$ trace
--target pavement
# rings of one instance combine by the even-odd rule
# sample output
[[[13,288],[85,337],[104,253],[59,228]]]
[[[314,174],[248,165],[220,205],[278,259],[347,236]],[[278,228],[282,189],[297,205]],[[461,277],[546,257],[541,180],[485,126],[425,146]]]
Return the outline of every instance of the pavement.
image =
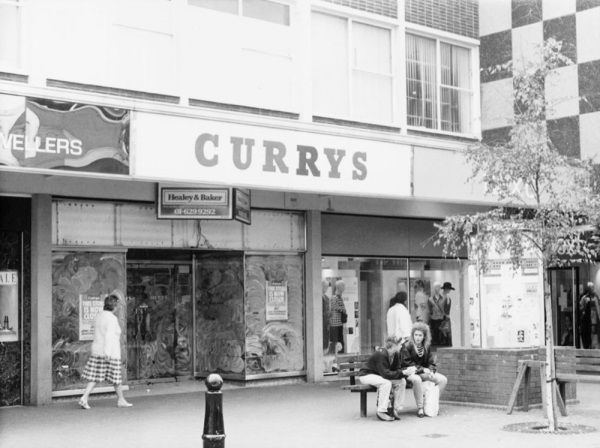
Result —
[[[225,446],[229,448],[298,448],[315,447],[334,448],[397,447],[408,448],[430,445],[436,448],[482,446],[486,448],[505,447],[560,448],[600,448],[600,385],[578,384],[579,403],[568,406],[569,416],[559,418],[560,425],[582,425],[595,428],[596,432],[547,434],[504,431],[505,426],[529,423],[545,425],[542,409],[536,407],[528,412],[516,410],[509,416],[504,410],[442,403],[438,417],[418,419],[411,389],[407,391],[401,420],[389,423],[380,421],[375,417],[375,394],[368,394],[368,418],[359,418],[359,394],[341,390],[339,381],[316,384],[302,383],[247,387],[225,384],[222,390],[225,434]],[[0,408],[0,448],[53,448],[58,447],[97,448],[130,447],[135,448],[174,447],[181,448],[202,447],[206,389],[202,381],[186,381],[175,383],[134,386],[124,394],[134,406],[130,408],[117,408],[115,395],[90,396],[90,411],[79,408],[75,399],[62,399],[48,406]]]

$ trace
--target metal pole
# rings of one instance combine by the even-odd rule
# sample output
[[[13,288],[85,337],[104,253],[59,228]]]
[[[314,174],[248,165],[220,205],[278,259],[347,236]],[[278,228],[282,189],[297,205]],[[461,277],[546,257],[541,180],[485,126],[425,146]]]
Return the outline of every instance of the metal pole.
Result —
[[[225,448],[225,438],[223,417],[222,394],[220,390],[223,384],[222,378],[217,374],[211,374],[205,379],[205,384],[207,388],[205,395],[205,409],[204,430],[202,438],[204,448]]]

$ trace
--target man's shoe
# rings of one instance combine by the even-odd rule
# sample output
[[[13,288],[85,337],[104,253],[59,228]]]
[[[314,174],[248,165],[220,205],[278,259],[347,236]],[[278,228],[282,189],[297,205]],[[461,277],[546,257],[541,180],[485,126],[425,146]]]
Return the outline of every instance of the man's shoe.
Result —
[[[394,421],[394,418],[389,416],[387,413],[383,412],[377,412],[377,416],[380,420],[388,422],[390,422]]]
[[[398,412],[398,411],[393,410],[393,414],[395,420],[400,420],[401,418]]]

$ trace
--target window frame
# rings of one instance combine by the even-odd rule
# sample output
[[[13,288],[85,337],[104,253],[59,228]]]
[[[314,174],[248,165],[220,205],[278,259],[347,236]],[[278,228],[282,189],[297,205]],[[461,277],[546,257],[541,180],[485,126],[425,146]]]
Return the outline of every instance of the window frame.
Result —
[[[479,40],[460,36],[444,32],[434,32],[430,29],[422,26],[406,23],[404,31],[404,67],[406,92],[405,103],[405,123],[408,130],[477,139],[481,137],[480,125],[481,125],[479,100],[480,96],[479,90],[480,84],[478,73]],[[431,39],[435,41],[435,69],[436,83],[435,87],[436,97],[436,128],[430,128],[423,126],[409,125],[408,94],[408,59],[406,55],[406,38],[409,34],[416,37]],[[457,92],[465,92],[470,94],[469,108],[470,118],[470,129],[463,132],[455,132],[442,130],[442,88],[450,89]],[[470,89],[466,89],[459,87],[442,84],[441,48],[443,44],[468,50],[469,76]]]
[[[26,45],[24,44],[26,20],[25,17],[25,3],[21,0],[0,0],[0,6],[11,6],[16,7],[18,24],[18,42],[15,44],[18,46],[17,50],[18,60],[14,62],[4,62],[0,61],[0,71],[10,72],[16,74],[26,74],[27,70],[27,56],[25,52]]]
[[[398,96],[401,91],[398,84],[401,72],[398,66],[398,42],[399,30],[397,20],[381,16],[376,16],[369,14],[349,13],[341,8],[326,8],[312,5],[310,13],[312,22],[312,14],[321,14],[344,20],[347,24],[346,31],[348,43],[345,53],[347,60],[347,74],[348,90],[346,94],[348,102],[348,112],[343,114],[338,113],[324,115],[316,111],[313,104],[311,112],[311,116],[322,116],[328,118],[354,122],[396,127],[401,127]],[[355,82],[354,78],[359,73],[389,77],[391,91],[390,120],[367,120],[357,117],[355,112],[356,108],[354,98],[353,87]],[[380,28],[389,32],[390,50],[390,73],[386,74],[365,69],[359,68],[356,63],[356,59],[353,54],[354,30],[354,23]],[[315,37],[311,34],[311,40]]]
[[[195,5],[188,0],[187,3],[188,6],[197,7],[201,8],[208,9],[214,12],[233,15],[242,18],[247,19],[264,21],[273,25],[283,26],[287,27],[291,27],[293,18],[292,4],[288,1],[280,0],[263,0],[270,3],[278,4],[287,7],[287,23],[281,23],[270,20],[263,18],[258,18],[250,16],[244,14],[244,4],[245,0],[237,0],[237,9],[236,13],[205,7],[201,5]]]

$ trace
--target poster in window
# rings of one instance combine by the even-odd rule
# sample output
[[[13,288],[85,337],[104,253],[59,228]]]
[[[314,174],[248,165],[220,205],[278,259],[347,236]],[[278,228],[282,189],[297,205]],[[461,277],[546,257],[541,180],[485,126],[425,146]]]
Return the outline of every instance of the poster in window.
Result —
[[[287,281],[275,282],[266,281],[266,321],[288,321],[288,292]]]
[[[104,300],[99,297],[90,297],[85,294],[79,294],[79,341],[90,341],[94,339],[94,323],[97,315],[103,310]]]
[[[19,340],[19,331],[18,326],[19,322],[18,315],[18,275],[17,271],[0,271],[0,342],[11,342]]]

